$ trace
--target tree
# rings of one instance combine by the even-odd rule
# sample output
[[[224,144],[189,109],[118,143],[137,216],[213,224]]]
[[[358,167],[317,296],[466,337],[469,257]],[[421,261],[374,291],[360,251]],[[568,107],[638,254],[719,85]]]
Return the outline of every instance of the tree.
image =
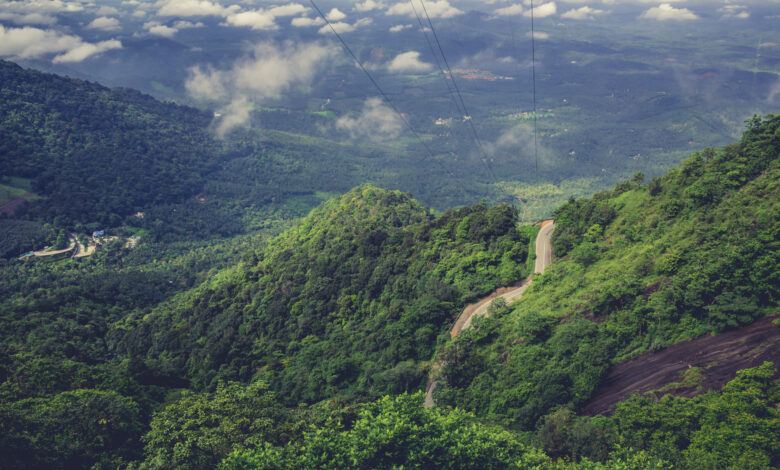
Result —
[[[431,468],[444,469],[490,469],[533,468],[549,463],[549,459],[540,451],[524,446],[515,435],[503,429],[478,424],[472,415],[460,410],[426,409],[422,407],[423,393],[393,396],[387,396],[361,409],[355,421],[348,428],[335,419],[321,426],[313,426],[304,436],[303,442],[281,448],[267,444],[254,450],[233,452],[219,467],[224,470],[329,468],[350,469]]]
[[[233,449],[244,449],[258,446],[265,442],[282,443],[285,439],[285,423],[288,418],[286,410],[278,404],[274,395],[263,382],[255,382],[247,386],[232,382],[219,384],[215,392],[198,394],[185,393],[183,397],[154,415],[149,432],[144,435],[146,463],[150,469],[211,469]]]

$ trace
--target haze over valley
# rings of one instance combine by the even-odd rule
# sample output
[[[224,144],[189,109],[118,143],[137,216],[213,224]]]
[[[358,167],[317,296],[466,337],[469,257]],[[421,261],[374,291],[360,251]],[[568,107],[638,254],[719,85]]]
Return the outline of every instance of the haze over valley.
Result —
[[[780,2],[700,0],[423,1],[111,0],[0,0],[0,469],[360,469],[391,468],[632,470],[657,469],[767,469],[780,467],[780,252]]]

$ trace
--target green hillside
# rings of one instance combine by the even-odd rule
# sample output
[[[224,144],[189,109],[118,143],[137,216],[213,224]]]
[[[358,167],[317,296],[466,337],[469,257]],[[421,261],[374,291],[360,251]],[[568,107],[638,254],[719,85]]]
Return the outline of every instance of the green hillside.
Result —
[[[0,174],[4,200],[36,193],[10,217],[0,218],[0,250],[6,255],[66,237],[66,228],[81,231],[111,226],[120,234],[143,234],[141,246],[130,249],[120,238],[82,260],[0,260],[0,469],[143,468],[574,468],[578,469],[769,468],[780,466],[777,366],[758,362],[728,369],[731,357],[721,357],[711,370],[729,369],[720,383],[708,381],[709,367],[692,367],[647,394],[611,400],[609,417],[583,414],[617,366],[667,353],[686,339],[713,339],[762,325],[776,341],[758,344],[756,357],[777,356],[778,256],[780,115],[753,118],[739,143],[694,154],[666,175],[645,183],[641,175],[593,197],[570,201],[555,211],[554,262],[516,305],[492,305],[490,314],[451,341],[448,331],[465,304],[529,275],[529,250],[536,228],[519,225],[515,207],[482,203],[436,213],[408,195],[362,182],[409,189],[438,208],[475,200],[476,186],[430,177],[436,160],[421,160],[380,145],[338,142],[279,131],[240,130],[222,142],[209,136],[210,115],[131,92],[34,72],[0,61]],[[434,409],[422,408],[422,389],[440,359]]]
[[[641,176],[587,199],[571,200],[555,212],[554,252],[558,261],[537,279],[521,301],[456,338],[442,349],[448,365],[441,371],[448,384],[437,388],[436,400],[443,405],[456,405],[516,429],[533,430],[541,418],[562,406],[576,409],[592,395],[612,364],[647,351],[657,351],[679,341],[747,324],[764,315],[778,313],[780,274],[779,234],[780,116],[774,115],[751,120],[741,142],[719,149],[708,149],[693,155],[664,176],[643,185]]]
[[[170,103],[165,103],[131,89],[112,89],[93,83],[21,68],[12,62],[0,61],[0,178],[0,217],[33,220],[84,233],[130,224],[149,231],[151,238],[164,241],[226,237],[268,228],[275,223],[301,217],[329,195],[340,194],[364,182],[410,191],[438,209],[475,202],[487,192],[497,194],[486,185],[456,180],[441,174],[440,162],[416,153],[386,145],[312,136],[323,122],[304,120],[281,132],[261,125],[268,116],[258,115],[259,125],[252,128],[238,129],[223,138],[214,137],[212,113]],[[14,255],[33,246],[0,229],[0,247],[9,246],[0,256]],[[28,202],[15,204],[12,216],[4,215],[6,203],[29,192]],[[131,216],[140,210],[146,214],[142,220]],[[290,113],[276,113],[271,118],[278,120]],[[300,112],[285,119],[300,118]]]
[[[93,83],[23,69],[12,63],[0,60],[0,153],[4,156],[0,162],[0,174],[32,179],[32,192],[47,197],[28,208],[32,214],[58,220],[63,223],[86,222],[118,223],[121,217],[150,205],[178,201],[197,192],[203,181],[203,176],[214,168],[216,146],[206,131],[210,118],[206,113],[168,103],[163,103],[130,89],[109,89]]]
[[[143,318],[128,334],[128,352],[144,355],[153,369],[176,373],[193,381],[197,388],[209,387],[217,380],[246,380],[262,378],[288,403],[313,402],[338,395],[355,394],[374,396],[418,389],[425,381],[425,362],[431,358],[439,336],[445,332],[465,302],[525,276],[529,237],[515,227],[516,210],[504,205],[489,208],[483,204],[445,213],[436,219],[412,199],[400,193],[363,186],[323,205],[246,264],[213,276],[206,284]]]

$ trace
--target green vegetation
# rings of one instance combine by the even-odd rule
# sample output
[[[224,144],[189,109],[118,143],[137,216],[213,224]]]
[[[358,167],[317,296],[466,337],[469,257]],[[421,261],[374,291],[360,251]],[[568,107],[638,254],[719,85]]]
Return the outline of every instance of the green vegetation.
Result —
[[[558,262],[537,279],[519,303],[451,341],[442,351],[447,364],[442,372],[448,384],[436,388],[437,402],[465,407],[480,416],[520,429],[533,429],[541,418],[561,406],[577,407],[590,397],[611,364],[646,350],[658,350],[677,341],[748,324],[756,318],[777,311],[780,277],[777,233],[780,130],[780,115],[752,119],[741,141],[721,149],[710,149],[694,154],[668,174],[643,185],[641,174],[589,199],[573,200],[557,210],[553,246]]]
[[[689,468],[760,469],[774,467],[780,458],[780,443],[776,440],[780,432],[780,381],[773,378],[777,371],[769,362],[757,368],[740,371],[737,378],[728,383],[720,393],[711,393],[690,399],[666,396],[659,400],[647,397],[636,396],[618,405],[615,415],[610,420],[615,427],[615,433],[624,445],[646,450],[676,464],[678,468]]]
[[[14,64],[2,61],[0,67],[3,105],[0,109],[0,152],[5,156],[0,163],[0,174],[32,179],[32,191],[46,197],[22,209],[27,213],[61,224],[96,222],[118,224],[126,214],[160,202],[177,202],[195,193],[203,183],[203,176],[214,169],[216,146],[207,134],[208,116],[193,109],[159,102],[135,91],[126,89],[108,89],[98,85],[22,69]]]
[[[367,394],[372,396],[418,389],[425,381],[424,363],[432,357],[438,336],[445,332],[463,304],[500,286],[525,277],[529,238],[515,228],[516,212],[506,204],[489,208],[481,204],[433,217],[415,201],[402,194],[364,186],[326,203],[243,265],[219,273],[197,289],[141,319],[128,335],[128,352],[143,355],[154,370],[174,372],[193,381],[195,387],[207,387],[219,380],[264,379],[285,403],[313,402],[341,394]]]
[[[541,451],[522,445],[517,436],[503,429],[476,423],[473,416],[460,410],[423,409],[420,405],[423,393],[384,398],[363,407],[346,424],[341,420],[333,419],[307,430],[300,441],[283,447],[267,445],[248,451],[235,451],[219,467],[225,470],[327,468],[349,469],[432,468],[457,469],[513,469],[538,468],[550,461]]]
[[[665,392],[700,387],[705,369],[690,369],[677,383],[618,404],[613,417],[576,415],[615,362],[686,339],[741,326],[777,310],[780,281],[777,235],[780,116],[751,119],[740,143],[694,154],[668,174],[645,183],[642,174],[588,199],[572,199],[555,211],[554,251],[558,261],[514,304],[493,303],[490,314],[451,341],[447,331],[465,304],[531,273],[535,227],[517,225],[517,220],[544,212],[568,192],[587,193],[602,180],[578,179],[554,187],[516,184],[492,188],[525,199],[521,208],[483,203],[435,213],[406,194],[365,184],[324,202],[365,180],[405,187],[441,207],[472,199],[481,184],[432,179],[430,169],[458,155],[417,160],[387,145],[342,144],[279,130],[239,131],[223,142],[208,137],[210,116],[130,92],[44,75],[0,62],[3,100],[0,135],[2,185],[42,195],[0,224],[0,466],[14,468],[252,469],[257,468],[569,468],[573,469],[770,468],[780,465],[777,441],[780,394],[773,364],[746,370],[722,389],[693,398],[661,397]],[[68,227],[82,234],[108,225],[120,236],[141,235],[142,244],[129,250],[121,239],[83,259],[17,260],[13,257],[33,247],[68,244]],[[444,359],[434,409],[423,409],[421,391],[436,359]],[[317,113],[293,114],[268,109],[285,125],[331,119]],[[292,223],[316,204],[322,204],[301,221]],[[475,161],[462,165],[467,173],[478,166]]]

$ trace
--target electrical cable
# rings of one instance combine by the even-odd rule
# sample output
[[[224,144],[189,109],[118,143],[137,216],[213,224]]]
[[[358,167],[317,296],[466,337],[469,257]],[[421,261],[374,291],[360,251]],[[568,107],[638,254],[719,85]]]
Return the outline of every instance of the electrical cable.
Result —
[[[320,16],[326,23],[348,53],[378,91],[385,101],[397,115],[426,150],[430,158],[446,173],[450,176],[456,176],[453,172],[444,167],[441,162],[436,159],[434,154],[430,148],[412,126],[406,118],[397,108],[370,73],[349,47],[343,38],[336,30],[317,5],[314,0],[310,0],[310,2]]]
[[[425,32],[425,27],[417,10],[414,4],[414,0],[409,0],[409,2],[417,19],[422,33],[425,38],[431,53],[444,79],[448,92],[448,93],[456,107],[458,113],[462,116],[464,112],[461,108],[456,98],[453,90],[449,83],[447,76],[437,54],[429,37]]]
[[[465,113],[464,118],[468,123],[474,136],[475,141],[479,149],[483,156],[481,160],[485,165],[489,172],[493,181],[497,181],[496,175],[493,171],[481,140],[473,123],[472,116],[469,114],[461,93],[445,55],[437,34],[431,20],[426,7],[424,1],[420,0],[425,16],[430,27],[436,43],[440,52],[450,78],[451,79],[455,90],[460,100],[463,111]]]
[[[530,0],[531,10],[531,34],[532,56],[532,89],[533,113],[534,135],[534,156],[536,177],[538,178],[538,164],[537,125],[536,91],[535,57],[535,44],[534,21],[534,7],[533,0]]]

